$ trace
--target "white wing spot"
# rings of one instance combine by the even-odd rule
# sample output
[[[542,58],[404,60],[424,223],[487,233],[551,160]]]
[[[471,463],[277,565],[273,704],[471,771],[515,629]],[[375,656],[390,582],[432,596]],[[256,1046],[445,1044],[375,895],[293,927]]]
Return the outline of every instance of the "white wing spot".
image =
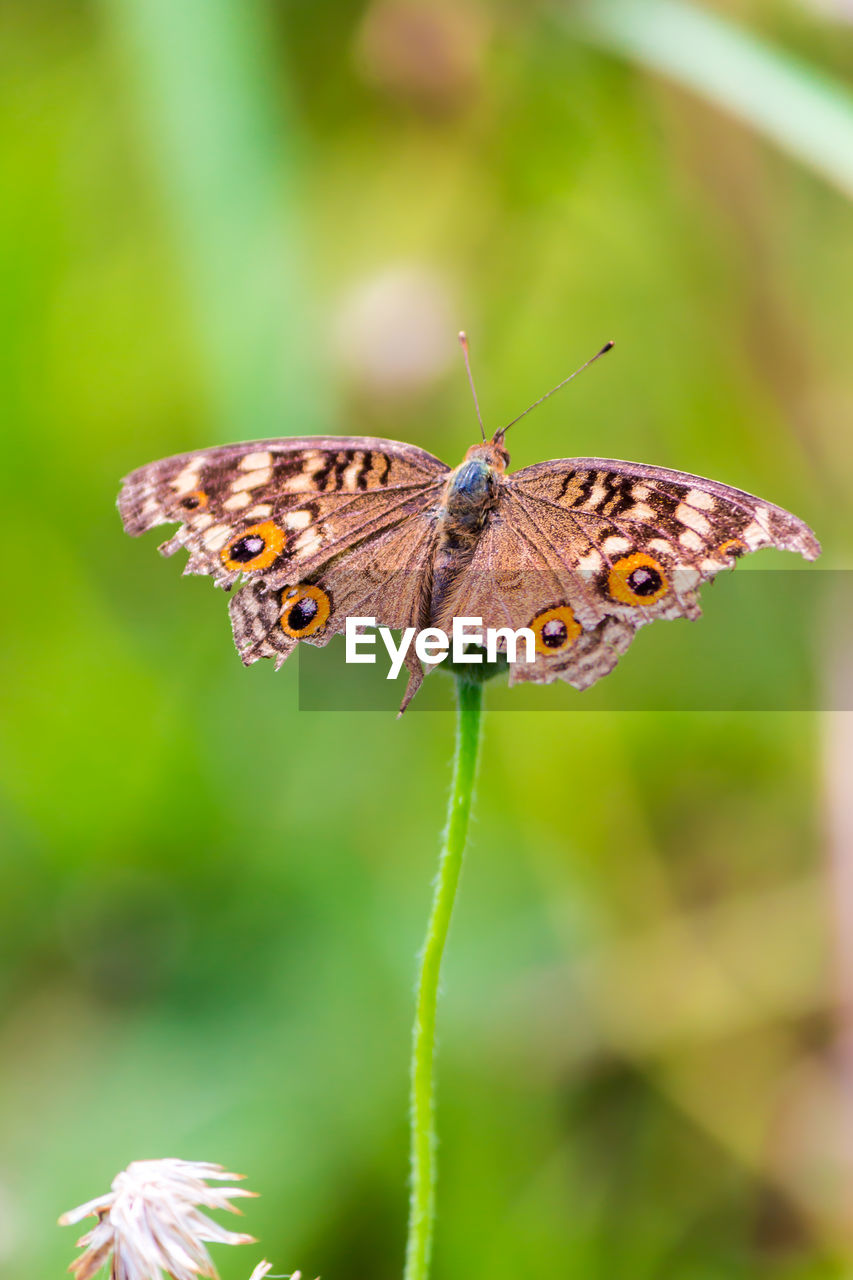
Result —
[[[740,536],[747,546],[753,549],[766,544],[768,540],[766,531],[758,521],[752,521],[744,530]]]
[[[273,508],[271,503],[258,503],[246,512],[247,516],[260,519],[269,517],[272,513]]]
[[[171,486],[178,495],[192,491],[199,488],[200,480],[199,467],[201,459],[194,459],[192,463],[186,466],[171,482]]]
[[[296,510],[286,514],[285,519],[285,525],[291,529],[305,529],[311,524],[312,518],[310,511],[304,510]]]
[[[223,503],[226,510],[239,510],[247,506],[251,500],[250,496],[248,492],[236,492]]]
[[[604,540],[603,549],[607,555],[616,554],[630,550],[634,544],[628,539],[620,535],[611,535]]]
[[[288,493],[311,492],[316,491],[317,487],[314,478],[324,465],[326,458],[322,450],[313,449],[305,452],[302,459],[302,470],[287,478],[282,485],[282,490]]]
[[[204,533],[202,540],[205,546],[213,550],[220,550],[227,542],[231,534],[231,529],[228,525],[215,525]]]
[[[625,513],[623,518],[632,521],[653,521],[655,517],[655,513],[651,507],[644,503],[638,502]]]
[[[596,571],[602,567],[602,557],[598,551],[594,549],[577,559],[577,570],[584,572],[589,572]]]
[[[342,487],[345,491],[354,492],[357,490],[357,484],[359,476],[363,468],[364,458],[364,452],[357,452],[353,461],[342,473]]]
[[[253,489],[269,482],[272,478],[273,472],[271,466],[264,469],[252,470],[243,475],[239,476],[230,486],[231,490],[235,492]]]
[[[240,460],[239,467],[241,470],[248,471],[263,470],[271,467],[273,463],[273,458],[271,452],[267,451],[258,451],[246,455]]]
[[[703,510],[713,510],[716,504],[714,497],[710,494],[702,490],[692,489],[685,496],[684,501],[691,506]]]
[[[693,530],[688,528],[678,536],[680,545],[689,550],[694,551],[699,551],[703,550],[705,545],[702,538]]]
[[[597,508],[608,494],[605,485],[598,480],[591,490],[588,498],[583,504],[583,509],[593,509]]]
[[[307,555],[313,554],[322,544],[322,537],[316,529],[312,528],[308,528],[297,538],[294,544],[294,549]]]
[[[689,529],[707,537],[711,532],[711,526],[707,518],[694,508],[683,502],[678,505],[675,514],[676,518]]]

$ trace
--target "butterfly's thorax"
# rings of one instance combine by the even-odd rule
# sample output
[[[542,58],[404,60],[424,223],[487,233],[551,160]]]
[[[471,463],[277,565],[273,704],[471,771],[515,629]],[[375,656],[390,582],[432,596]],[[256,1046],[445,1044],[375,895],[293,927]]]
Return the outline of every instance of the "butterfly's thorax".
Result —
[[[438,513],[438,538],[434,562],[430,610],[430,619],[439,617],[453,585],[472,559],[482,531],[491,513],[497,506],[502,473],[508,460],[505,450],[493,444],[481,444],[469,449],[465,459],[449,476],[444,489]]]

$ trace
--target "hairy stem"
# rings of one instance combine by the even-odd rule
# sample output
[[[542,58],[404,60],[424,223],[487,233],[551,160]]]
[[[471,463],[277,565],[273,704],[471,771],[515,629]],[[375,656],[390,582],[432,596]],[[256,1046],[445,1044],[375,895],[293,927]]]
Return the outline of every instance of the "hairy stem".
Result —
[[[435,1096],[435,1029],[441,965],[459,879],[466,839],[479,748],[483,685],[457,678],[457,727],[455,759],[446,826],[419,975],[411,1060],[410,1127],[411,1189],[405,1272],[405,1280],[428,1280],[435,1209],[436,1165]]]

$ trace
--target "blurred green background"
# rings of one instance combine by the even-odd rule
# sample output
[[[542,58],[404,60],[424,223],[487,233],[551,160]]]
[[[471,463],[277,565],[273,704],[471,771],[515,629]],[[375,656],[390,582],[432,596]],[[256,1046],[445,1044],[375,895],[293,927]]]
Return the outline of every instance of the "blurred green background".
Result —
[[[120,476],[160,455],[256,436],[329,430],[409,439],[455,464],[477,430],[454,335],[466,326],[487,423],[499,426],[612,337],[617,351],[515,430],[513,465],[577,453],[623,457],[696,471],[759,493],[808,519],[824,543],[823,567],[846,567],[850,549],[853,123],[849,90],[853,29],[845,0],[557,5],[289,0],[7,0],[0,21],[3,484],[4,545],[16,552],[5,594],[0,915],[0,1272],[11,1280],[60,1275],[73,1255],[73,1232],[54,1227],[58,1213],[101,1191],[131,1159],[169,1155],[224,1162],[263,1195],[245,1214],[259,1246],[215,1252],[225,1280],[247,1277],[258,1258],[332,1280],[388,1280],[400,1274],[405,1226],[407,1067],[414,976],[450,776],[450,714],[299,713],[296,665],[240,667],[221,594],[122,534],[113,504]],[[853,735],[849,716],[783,713],[525,713],[488,715],[474,828],[446,965],[441,1021],[438,1278],[846,1277],[853,1267]],[[810,621],[814,665],[832,701],[853,676],[839,610],[830,600]],[[695,629],[673,623],[680,640],[663,650],[674,672],[696,659]]]

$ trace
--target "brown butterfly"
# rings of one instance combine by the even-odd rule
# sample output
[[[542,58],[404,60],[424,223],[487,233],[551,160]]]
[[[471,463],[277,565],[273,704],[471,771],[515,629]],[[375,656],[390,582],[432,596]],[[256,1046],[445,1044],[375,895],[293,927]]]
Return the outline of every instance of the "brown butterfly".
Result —
[[[449,633],[454,617],[477,617],[485,628],[530,628],[536,641],[534,659],[510,664],[510,682],[563,680],[582,690],[611,671],[639,627],[657,618],[700,616],[696,588],[746,552],[773,545],[815,560],[821,549],[810,528],[790,513],[743,491],[700,477],[664,468],[593,458],[545,461],[508,475],[505,427],[471,447],[455,470],[414,445],[369,437],[309,437],[236,444],[172,457],[138,469],[125,479],[117,502],[126,532],[136,536],[158,524],[180,522],[179,530],[159,548],[166,555],[187,548],[186,573],[210,574],[225,590],[246,579],[229,604],[235,643],[245,665],[269,656],[280,666],[300,641],[322,646],[344,629],[347,617],[375,617],[377,625],[395,629],[437,627]],[[406,662],[410,677],[401,713],[424,679],[421,664],[410,649]]]

